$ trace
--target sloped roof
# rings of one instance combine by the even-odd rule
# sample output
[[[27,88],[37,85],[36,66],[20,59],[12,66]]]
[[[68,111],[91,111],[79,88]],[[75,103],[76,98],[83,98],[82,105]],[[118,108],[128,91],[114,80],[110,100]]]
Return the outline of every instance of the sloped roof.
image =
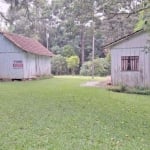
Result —
[[[4,36],[6,38],[18,47],[27,52],[39,55],[49,56],[51,57],[53,55],[52,52],[51,52],[40,43],[37,41],[31,38],[26,37],[21,35],[15,34],[13,33],[1,32]]]
[[[112,42],[102,46],[102,48],[106,48],[114,46],[124,41],[125,40],[126,40],[138,34],[139,33],[141,33],[145,30],[142,29],[137,31],[122,37]]]

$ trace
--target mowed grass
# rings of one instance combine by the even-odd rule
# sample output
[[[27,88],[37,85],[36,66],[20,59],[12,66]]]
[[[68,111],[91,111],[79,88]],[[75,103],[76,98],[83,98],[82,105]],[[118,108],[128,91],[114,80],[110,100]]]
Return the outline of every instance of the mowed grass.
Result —
[[[150,96],[145,96],[126,94],[114,93],[103,89],[91,87],[82,87],[79,85],[85,82],[90,78],[54,77],[55,78],[36,81],[16,82],[8,82],[0,83],[0,150],[150,150]]]

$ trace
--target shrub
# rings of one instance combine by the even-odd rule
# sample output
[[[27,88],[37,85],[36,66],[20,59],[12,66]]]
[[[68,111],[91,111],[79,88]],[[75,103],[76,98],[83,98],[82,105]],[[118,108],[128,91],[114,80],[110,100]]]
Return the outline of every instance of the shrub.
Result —
[[[144,88],[137,88],[135,87],[133,88],[122,85],[121,86],[117,86],[108,88],[108,90],[115,92],[127,93],[132,94],[149,95],[150,95],[150,89]]]
[[[66,59],[67,63],[68,70],[69,69],[70,69],[72,74],[75,74],[75,71],[79,65],[79,57],[77,56],[71,56]]]
[[[58,46],[53,46],[51,49],[52,52],[57,55],[61,54],[61,48]]]
[[[85,62],[81,67],[80,71],[80,75],[88,76],[92,75],[92,66],[94,63],[94,75],[97,76],[105,76],[110,74],[110,62],[105,58],[99,58],[95,59],[92,63],[92,61]]]
[[[123,93],[128,91],[128,87],[124,85],[119,85],[121,86],[113,86],[108,88],[108,90],[115,92],[122,92]]]
[[[66,74],[67,72],[67,65],[66,58],[60,55],[55,55],[54,57],[53,55],[52,62],[52,73],[56,75]]]
[[[74,48],[70,45],[66,45],[62,48],[61,55],[65,57],[70,57],[75,55],[75,53]]]

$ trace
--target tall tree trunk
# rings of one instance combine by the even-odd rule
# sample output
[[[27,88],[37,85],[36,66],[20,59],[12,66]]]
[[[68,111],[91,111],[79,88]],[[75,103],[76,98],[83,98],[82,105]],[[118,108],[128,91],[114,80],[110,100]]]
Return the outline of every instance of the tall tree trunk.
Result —
[[[85,39],[84,26],[82,24],[81,29],[81,65],[84,63],[85,59]]]

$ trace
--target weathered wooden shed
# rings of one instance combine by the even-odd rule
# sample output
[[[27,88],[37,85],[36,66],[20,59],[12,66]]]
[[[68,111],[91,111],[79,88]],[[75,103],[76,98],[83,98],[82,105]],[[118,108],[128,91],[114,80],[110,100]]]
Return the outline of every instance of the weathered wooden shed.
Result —
[[[134,87],[150,87],[150,51],[148,51],[148,47],[150,47],[150,35],[142,30],[138,31],[133,33],[113,42],[109,44],[104,46],[104,48],[110,48],[111,52],[111,74],[112,84],[115,85],[124,85]]]
[[[37,41],[33,39],[19,35],[11,33],[0,32],[0,79],[28,79],[35,78],[38,76],[51,75],[51,58],[52,54],[50,51]]]

